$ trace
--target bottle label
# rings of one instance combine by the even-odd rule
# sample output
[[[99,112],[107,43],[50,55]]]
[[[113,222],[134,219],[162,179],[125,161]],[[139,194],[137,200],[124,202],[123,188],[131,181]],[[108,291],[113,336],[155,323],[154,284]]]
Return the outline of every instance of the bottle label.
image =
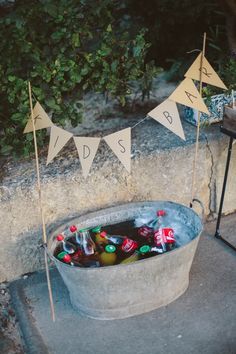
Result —
[[[174,234],[174,230],[171,228],[161,228],[163,229],[156,230],[154,233],[154,244],[158,246],[162,244],[173,243],[175,242]]]
[[[124,240],[121,246],[122,251],[126,252],[127,253],[128,253],[137,249],[138,247],[138,243],[135,241],[131,239],[128,238]]]
[[[153,229],[147,226],[142,226],[144,227],[140,227],[138,230],[138,235],[143,237],[147,238],[151,236],[153,232]]]

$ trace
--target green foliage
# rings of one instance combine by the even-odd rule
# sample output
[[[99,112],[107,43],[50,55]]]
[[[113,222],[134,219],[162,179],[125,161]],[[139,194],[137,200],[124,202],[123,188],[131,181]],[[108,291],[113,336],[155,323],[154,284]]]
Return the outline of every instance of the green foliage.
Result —
[[[201,49],[203,34],[206,30],[207,35],[216,39],[208,29],[212,27],[215,32],[215,25],[219,26],[224,25],[225,20],[220,11],[221,10],[220,3],[214,0],[184,0],[180,1],[172,0],[151,0],[147,1],[141,0],[127,0],[129,4],[130,13],[140,17],[138,22],[149,29],[147,39],[152,44],[149,55],[155,60],[157,64],[168,68],[169,66],[167,59],[179,60],[181,58],[188,58],[187,52],[197,48]],[[217,38],[221,37],[221,32],[217,33]]]
[[[35,100],[39,100],[46,111],[51,113],[53,122],[58,125],[63,125],[68,118],[74,127],[81,119],[81,107],[74,103],[82,98],[84,93],[90,90],[101,92],[106,92],[115,97],[124,105],[130,90],[130,81],[142,78],[146,73],[146,67],[144,61],[149,45],[145,42],[145,30],[141,29],[132,34],[127,21],[123,21],[123,11],[119,1],[109,0],[99,0],[95,2],[91,0],[33,0],[29,1],[17,0],[12,8],[0,18],[0,31],[1,35],[0,48],[2,55],[0,66],[0,144],[1,154],[28,155],[32,148],[32,134],[22,135],[23,130],[28,118],[29,106],[27,83],[30,79]],[[37,132],[39,146],[44,144],[46,130]]]
[[[236,90],[236,58],[230,57],[232,58],[228,58],[228,60],[225,60],[225,62],[221,69],[222,73],[222,78],[223,76],[224,81],[227,85],[228,88],[231,92],[232,88],[234,90]]]

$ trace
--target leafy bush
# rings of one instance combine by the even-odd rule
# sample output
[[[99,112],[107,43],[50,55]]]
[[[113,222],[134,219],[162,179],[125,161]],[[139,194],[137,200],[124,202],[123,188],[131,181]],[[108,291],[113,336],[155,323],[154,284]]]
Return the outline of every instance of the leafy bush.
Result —
[[[172,0],[127,0],[129,4],[129,10],[131,15],[139,16],[139,23],[149,29],[147,39],[152,45],[149,52],[150,57],[154,59],[158,65],[168,68],[169,66],[167,59],[178,60],[182,58],[186,60],[188,56],[186,52],[190,51],[196,48],[202,48],[203,34],[206,30],[208,39],[214,45],[215,37],[223,44],[227,43],[225,34],[220,33],[214,34],[216,26],[220,27],[224,25],[225,21],[220,2],[213,0],[184,0],[180,1]],[[208,42],[207,56],[212,53],[209,41]]]
[[[95,2],[91,0],[32,0],[28,1],[16,0],[12,8],[2,15],[0,19],[0,30],[1,34],[0,49],[2,56],[0,66],[0,118],[1,132],[0,146],[2,154],[28,155],[32,148],[32,135],[28,133],[25,137],[22,133],[28,118],[29,106],[27,83],[30,79],[35,99],[39,100],[47,112],[51,112],[54,123],[62,125],[68,118],[74,127],[81,119],[81,110],[75,102],[82,98],[83,94],[88,91],[106,92],[115,97],[124,105],[129,89],[129,81],[139,79],[146,75],[145,55],[149,46],[145,40],[145,30],[141,29],[132,34],[128,21],[124,21],[124,11],[119,1],[109,0],[99,0]],[[45,142],[45,131],[38,131],[38,138],[39,146]]]

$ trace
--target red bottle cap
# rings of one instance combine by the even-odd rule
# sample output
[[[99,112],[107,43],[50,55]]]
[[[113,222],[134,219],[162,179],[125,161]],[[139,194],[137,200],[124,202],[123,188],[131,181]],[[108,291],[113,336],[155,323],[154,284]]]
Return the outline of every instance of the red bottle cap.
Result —
[[[166,215],[166,212],[163,210],[158,210],[157,212],[157,216],[162,216]]]
[[[63,257],[63,261],[66,263],[70,263],[71,261],[71,256],[68,254],[67,254]]]
[[[102,231],[100,234],[101,237],[104,238],[106,237],[107,233],[108,232]]]
[[[61,241],[64,240],[64,236],[61,234],[60,234],[56,237],[57,239],[57,241]]]
[[[70,226],[70,231],[72,232],[76,232],[77,231],[77,227],[75,225],[71,225],[73,226]]]

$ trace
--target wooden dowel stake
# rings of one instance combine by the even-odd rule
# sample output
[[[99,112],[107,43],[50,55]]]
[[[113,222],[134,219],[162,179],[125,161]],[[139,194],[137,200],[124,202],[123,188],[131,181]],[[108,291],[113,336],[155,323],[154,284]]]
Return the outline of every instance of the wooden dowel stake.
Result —
[[[35,154],[36,166],[37,178],[37,182],[39,199],[40,215],[41,213],[42,228],[43,234],[42,236],[43,244],[47,244],[47,239],[46,228],[43,210],[42,202],[41,183],[40,179],[39,162],[38,154],[37,141],[33,111],[32,96],[31,85],[29,81],[28,83],[28,87],[29,97],[31,116],[33,131],[34,144]],[[50,303],[51,315],[53,322],[55,322],[55,316],[54,305],[53,301],[51,285],[50,278],[48,263],[47,252],[45,248],[44,250],[45,266],[46,270],[47,286],[48,286],[49,298]]]
[[[198,157],[199,142],[200,124],[200,112],[198,109],[198,114],[197,131],[196,136],[195,153],[193,163],[192,183],[191,188],[191,194],[190,207],[192,207],[192,202],[194,198],[195,189],[196,169],[196,165]],[[202,74],[203,64],[203,60],[205,56],[206,38],[206,33],[204,33],[203,40],[203,46],[200,63],[200,76],[199,93],[202,98]]]

